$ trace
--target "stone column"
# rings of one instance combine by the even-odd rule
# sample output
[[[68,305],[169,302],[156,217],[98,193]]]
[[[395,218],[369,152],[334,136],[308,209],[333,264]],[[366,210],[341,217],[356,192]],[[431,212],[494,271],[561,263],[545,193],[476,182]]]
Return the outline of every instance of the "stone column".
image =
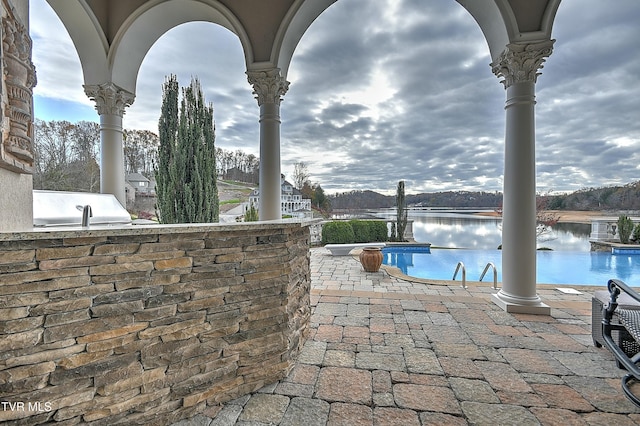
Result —
[[[33,181],[32,176],[34,165],[32,90],[36,83],[35,67],[32,61],[32,42],[28,30],[29,2],[25,0],[17,0],[12,2],[0,1],[0,232],[30,230],[33,225]]]
[[[88,97],[96,103],[96,109],[100,117],[100,141],[101,193],[113,194],[126,209],[125,175],[123,145],[123,118],[125,107],[130,106],[133,102],[135,95],[120,88],[112,83],[108,82],[98,85],[85,85],[84,89]]]
[[[535,83],[543,62],[552,52],[553,40],[534,44],[509,44],[498,59],[491,64],[493,72],[501,78],[506,90],[506,104],[505,163],[503,201],[502,244],[502,289],[492,296],[494,302],[508,312],[514,312],[550,315],[550,308],[542,302],[536,292],[536,187],[535,164],[535,122],[534,117],[535,95]]]
[[[280,104],[282,97],[288,89],[289,83],[280,74],[280,69],[274,68],[269,70],[257,71],[247,71],[248,81],[253,87],[260,110],[260,160],[259,183],[259,217],[260,221],[281,219],[281,176],[280,153]]]

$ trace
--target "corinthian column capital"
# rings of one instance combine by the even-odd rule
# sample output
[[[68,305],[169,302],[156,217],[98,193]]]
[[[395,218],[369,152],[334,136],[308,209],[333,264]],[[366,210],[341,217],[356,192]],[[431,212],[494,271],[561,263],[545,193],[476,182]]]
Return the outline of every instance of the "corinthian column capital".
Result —
[[[282,98],[287,91],[290,83],[283,78],[280,74],[280,68],[274,68],[269,70],[255,71],[248,71],[246,72],[249,84],[253,86],[254,90],[253,93],[258,102],[258,106],[268,103],[279,105],[282,100]]]
[[[121,117],[125,114],[125,108],[131,105],[135,99],[135,95],[121,88],[110,82],[107,82],[99,85],[84,85],[85,94],[93,101],[96,103],[95,107],[99,115],[117,115]]]
[[[543,64],[547,57],[551,55],[555,40],[550,40],[539,43],[525,44],[508,44],[497,60],[491,63],[492,71],[498,78],[502,78],[501,82],[507,88],[516,83],[529,82],[535,83],[539,74],[538,70],[543,68]]]

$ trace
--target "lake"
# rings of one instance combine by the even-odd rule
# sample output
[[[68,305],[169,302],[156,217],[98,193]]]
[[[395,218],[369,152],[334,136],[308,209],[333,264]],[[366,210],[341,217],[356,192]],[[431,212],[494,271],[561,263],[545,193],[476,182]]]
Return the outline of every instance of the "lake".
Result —
[[[502,241],[501,218],[476,214],[472,211],[438,210],[419,210],[409,209],[409,219],[413,220],[413,232],[416,242],[427,242],[438,247],[496,250]],[[573,251],[590,251],[589,237],[591,230],[591,224],[567,223],[559,223],[554,226],[549,234],[538,239],[538,247],[546,247],[554,250]],[[386,219],[395,218],[395,209],[383,209],[370,212],[376,216]]]

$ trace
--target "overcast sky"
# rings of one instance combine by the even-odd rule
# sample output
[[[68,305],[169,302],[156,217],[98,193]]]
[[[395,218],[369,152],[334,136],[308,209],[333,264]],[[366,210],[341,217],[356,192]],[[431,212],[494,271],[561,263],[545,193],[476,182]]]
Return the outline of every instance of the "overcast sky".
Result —
[[[454,190],[502,191],[504,163],[505,90],[491,71],[488,45],[473,18],[455,0],[338,0],[313,23],[296,48],[287,78],[292,83],[281,106],[282,171],[291,179],[294,162],[306,162],[313,183],[319,183],[328,194],[362,188],[393,194],[398,181],[404,178],[408,193]],[[640,2],[636,0],[562,0],[553,28],[554,52],[547,60],[536,85],[536,137],[537,185],[540,192],[574,191],[583,188],[629,183],[640,179]],[[124,128],[157,131],[163,81],[168,74],[176,74],[182,87],[188,85],[192,75],[200,79],[207,101],[214,103],[217,147],[259,155],[259,109],[244,73],[246,69],[240,43],[234,34],[214,24],[190,23],[174,28],[163,36],[147,54],[138,75],[136,99],[124,116]],[[45,0],[31,0],[31,32],[34,43],[33,56],[39,82],[34,91],[35,116],[44,120],[98,121],[97,113],[83,91],[81,65],[68,34]]]

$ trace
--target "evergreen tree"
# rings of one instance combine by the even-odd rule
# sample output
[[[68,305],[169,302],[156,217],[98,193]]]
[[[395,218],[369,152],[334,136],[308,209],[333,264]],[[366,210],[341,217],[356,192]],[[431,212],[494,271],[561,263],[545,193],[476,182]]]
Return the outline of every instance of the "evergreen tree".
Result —
[[[406,204],[405,194],[405,190],[404,181],[399,181],[398,184],[396,196],[397,217],[396,222],[396,237],[397,241],[404,241],[404,235],[407,224],[408,212]]]
[[[245,213],[244,216],[244,221],[247,222],[259,221],[259,214],[258,210],[254,205],[252,202],[249,208]]]
[[[327,210],[330,208],[330,204],[329,200],[325,194],[323,189],[321,187],[319,183],[313,186],[312,204],[313,202],[319,210]]]
[[[219,218],[219,203],[216,178],[215,135],[212,105],[206,105],[198,79],[193,79],[190,86],[182,89],[182,99],[178,111],[178,84],[176,76],[172,75],[164,82],[162,111],[159,123],[159,132],[160,146],[158,150],[158,163],[155,171],[158,217],[162,223],[194,223],[217,222]]]

